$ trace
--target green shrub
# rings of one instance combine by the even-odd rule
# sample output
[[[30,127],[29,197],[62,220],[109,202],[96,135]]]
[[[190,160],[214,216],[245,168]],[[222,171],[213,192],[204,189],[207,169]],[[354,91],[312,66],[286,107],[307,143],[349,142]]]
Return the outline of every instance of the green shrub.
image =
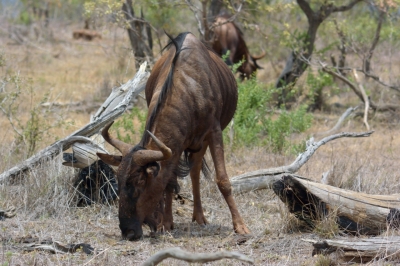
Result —
[[[117,134],[117,138],[127,143],[134,144],[138,142],[144,130],[146,121],[147,113],[147,109],[141,110],[135,106],[130,112],[123,114],[121,118],[115,122],[111,129]],[[138,124],[135,126],[135,122]]]
[[[258,146],[262,145],[266,146],[274,152],[297,152],[304,148],[304,142],[297,144],[293,144],[288,140],[292,134],[303,132],[311,126],[312,120],[312,115],[307,112],[308,105],[303,105],[295,109],[289,111],[284,109],[275,110],[272,103],[275,89],[272,85],[268,86],[260,83],[254,78],[238,83],[238,89],[239,93],[238,104],[234,119],[233,127],[229,127],[224,133],[226,143],[230,142],[231,146]],[[233,129],[234,135],[233,140],[228,136]]]
[[[311,126],[312,118],[311,114],[307,113],[308,105],[302,105],[294,110],[288,111],[281,108],[281,113],[275,119],[272,117],[268,117],[264,123],[263,128],[266,133],[267,137],[267,142],[273,152],[283,152],[289,150],[295,152],[299,152],[299,147],[304,146],[301,143],[300,146],[295,145],[291,145],[290,141],[288,140],[293,133],[298,133],[303,132]]]

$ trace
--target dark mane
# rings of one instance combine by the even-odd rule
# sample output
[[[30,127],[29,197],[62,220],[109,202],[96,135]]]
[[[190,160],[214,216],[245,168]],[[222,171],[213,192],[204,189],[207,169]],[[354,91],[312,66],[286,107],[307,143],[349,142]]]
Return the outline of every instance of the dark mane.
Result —
[[[163,105],[172,85],[173,75],[176,61],[179,55],[182,50],[182,46],[186,36],[189,32],[179,34],[176,38],[172,38],[169,34],[165,34],[170,38],[170,42],[162,50],[168,49],[173,44],[176,50],[171,66],[170,70],[166,79],[163,85],[157,102],[154,108],[146,125],[144,135],[143,133],[142,139],[140,143],[144,147],[149,141],[150,136],[146,133],[148,129],[150,131],[159,112]]]

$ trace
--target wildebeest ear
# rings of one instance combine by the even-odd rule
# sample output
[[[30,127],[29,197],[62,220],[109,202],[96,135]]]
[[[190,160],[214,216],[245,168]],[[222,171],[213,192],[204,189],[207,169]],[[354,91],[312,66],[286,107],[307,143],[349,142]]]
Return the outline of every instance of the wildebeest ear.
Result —
[[[99,158],[104,162],[107,164],[114,166],[119,166],[122,160],[122,156],[111,155],[107,154],[100,153],[96,153]]]
[[[151,178],[157,177],[158,173],[160,168],[158,163],[154,162],[149,164],[148,164],[146,168],[146,172],[148,177],[153,177]]]

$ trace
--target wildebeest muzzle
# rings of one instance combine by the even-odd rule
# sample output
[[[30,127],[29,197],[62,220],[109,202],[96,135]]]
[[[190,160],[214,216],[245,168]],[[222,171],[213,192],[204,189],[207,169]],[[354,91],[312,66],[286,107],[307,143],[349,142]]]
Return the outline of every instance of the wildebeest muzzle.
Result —
[[[121,230],[122,234],[122,238],[131,241],[136,240],[141,238],[143,234],[142,227],[141,223],[136,219],[126,218],[120,218],[120,224],[119,226]]]

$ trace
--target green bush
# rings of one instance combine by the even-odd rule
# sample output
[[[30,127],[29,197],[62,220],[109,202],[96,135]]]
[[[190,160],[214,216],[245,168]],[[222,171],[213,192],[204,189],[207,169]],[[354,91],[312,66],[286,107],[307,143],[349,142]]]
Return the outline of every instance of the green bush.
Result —
[[[275,110],[272,97],[276,89],[271,85],[267,86],[259,82],[254,78],[238,83],[238,89],[239,93],[238,104],[234,119],[234,123],[224,133],[225,142],[231,144],[231,146],[265,146],[275,152],[297,152],[304,147],[304,142],[299,144],[293,144],[288,140],[292,134],[303,132],[311,126],[312,120],[312,115],[307,112],[308,105],[303,105],[295,109],[289,111],[284,109]],[[230,136],[233,129],[234,135],[232,140]]]
[[[111,129],[117,134],[117,138],[124,142],[132,144],[136,144],[141,136],[144,130],[146,121],[147,113],[147,109],[141,110],[136,107],[134,107],[131,111],[124,114],[122,116],[119,120],[115,122]],[[136,127],[133,123],[136,121],[138,125]]]

